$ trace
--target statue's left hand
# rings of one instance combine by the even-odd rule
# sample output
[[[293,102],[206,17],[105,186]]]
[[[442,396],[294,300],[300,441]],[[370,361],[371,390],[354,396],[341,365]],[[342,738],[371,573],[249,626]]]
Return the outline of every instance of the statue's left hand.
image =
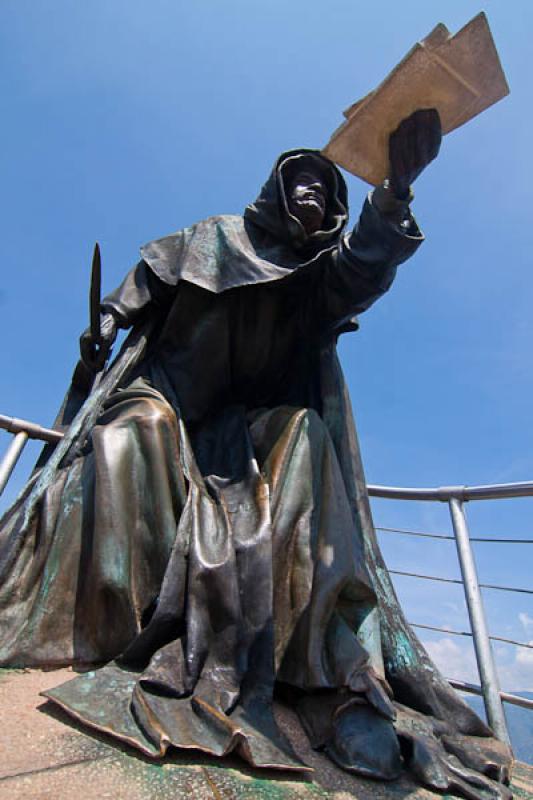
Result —
[[[430,162],[436,157],[439,151],[442,137],[441,122],[437,109],[423,109],[415,112],[410,116],[402,121],[398,127],[389,137],[389,151],[390,171],[389,176],[390,186],[396,197],[400,199],[406,198],[409,193],[409,187]]]

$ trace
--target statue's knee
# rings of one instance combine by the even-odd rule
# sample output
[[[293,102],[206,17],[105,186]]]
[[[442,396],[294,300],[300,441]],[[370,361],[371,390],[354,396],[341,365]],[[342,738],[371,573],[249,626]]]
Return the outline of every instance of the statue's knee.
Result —
[[[150,399],[146,401],[136,409],[133,420],[137,426],[154,431],[171,426],[175,423],[175,414],[171,406],[164,402]]]
[[[115,435],[119,431],[135,428],[141,431],[155,432],[175,424],[175,414],[170,405],[163,400],[140,397],[133,399],[129,398],[113,404],[108,407],[98,422],[93,434],[104,440]]]

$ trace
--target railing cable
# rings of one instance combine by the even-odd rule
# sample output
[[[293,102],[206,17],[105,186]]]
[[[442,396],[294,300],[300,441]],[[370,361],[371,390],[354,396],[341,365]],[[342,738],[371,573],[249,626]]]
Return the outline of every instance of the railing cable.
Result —
[[[459,579],[454,579],[437,576],[433,576],[391,569],[388,573],[392,574],[417,578],[426,580],[463,585],[463,581]],[[479,587],[481,588],[505,591],[509,592],[522,593],[533,595],[533,590],[516,587],[511,587],[489,584],[479,583]]]
[[[432,533],[399,528],[393,528],[380,526],[376,526],[377,531],[388,533],[395,533],[420,537],[436,539],[441,539],[454,541],[455,537],[451,535]]]
[[[448,628],[445,628],[410,622],[409,624],[413,627],[459,636],[472,637],[472,633],[465,631],[459,631]],[[533,644],[514,640],[502,637],[492,635],[488,637],[492,640],[528,649],[533,649]]]
[[[455,541],[455,537],[451,535],[440,534],[420,531],[415,531],[407,529],[377,526],[376,530],[381,532],[390,533],[395,533],[419,537],[446,540]],[[479,537],[470,537],[470,542],[496,543],[513,544],[533,544],[533,539],[517,539],[501,538]]]

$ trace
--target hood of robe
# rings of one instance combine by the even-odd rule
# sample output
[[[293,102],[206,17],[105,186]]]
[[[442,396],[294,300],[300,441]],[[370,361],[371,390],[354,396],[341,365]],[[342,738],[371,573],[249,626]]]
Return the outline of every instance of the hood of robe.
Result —
[[[244,217],[255,225],[267,232],[275,239],[299,250],[303,248],[307,251],[319,250],[337,241],[347,223],[348,215],[347,188],[344,180],[338,168],[318,151],[300,148],[283,153],[277,160],[269,177],[255,202],[246,207]],[[325,183],[328,191],[324,224],[322,229],[312,234],[307,234],[301,222],[289,212],[287,193],[287,188],[294,175],[301,171],[311,172],[319,175]]]
[[[257,200],[246,207],[244,216],[230,215],[214,216],[169,236],[148,243],[141,248],[142,259],[161,281],[174,286],[182,279],[210,291],[217,293],[242,286],[269,282],[285,278],[298,279],[297,273],[304,273],[303,267],[311,268],[336,247],[348,219],[347,190],[343,177],[335,165],[315,150],[299,149],[286,152],[279,157]],[[320,173],[328,189],[324,228],[308,236],[299,220],[289,212],[286,189],[292,175],[301,169]]]

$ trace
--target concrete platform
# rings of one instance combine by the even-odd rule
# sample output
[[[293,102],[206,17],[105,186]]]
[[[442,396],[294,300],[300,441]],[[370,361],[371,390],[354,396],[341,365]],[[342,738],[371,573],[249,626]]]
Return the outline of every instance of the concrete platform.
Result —
[[[294,714],[286,708],[276,707],[278,721],[303,759],[315,769],[313,780],[290,777],[286,773],[252,770],[237,758],[216,760],[176,752],[161,762],[153,762],[129,749],[78,726],[65,714],[39,696],[39,692],[67,680],[73,672],[65,669],[52,671],[0,670],[0,800],[174,800],[187,797],[196,800],[284,800],[331,798],[338,800],[422,800],[443,797],[415,786],[406,778],[392,784],[374,782],[351,776],[335,767],[327,758],[311,750]],[[513,785],[517,800],[533,799],[533,768],[518,764]]]

